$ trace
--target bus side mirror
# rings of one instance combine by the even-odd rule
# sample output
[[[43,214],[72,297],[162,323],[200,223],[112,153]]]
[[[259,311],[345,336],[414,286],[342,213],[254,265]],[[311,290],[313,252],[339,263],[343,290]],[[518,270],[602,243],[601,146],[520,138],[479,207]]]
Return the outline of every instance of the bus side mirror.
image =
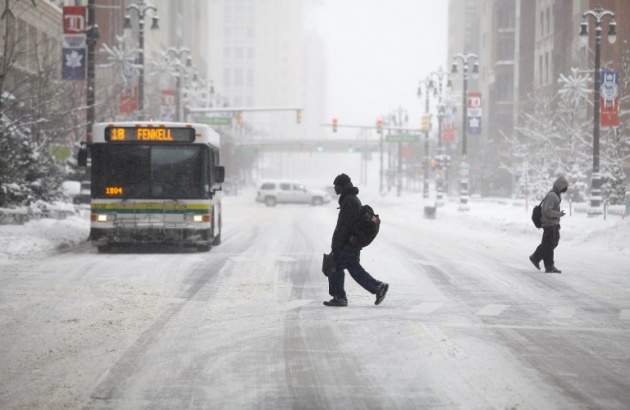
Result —
[[[224,166],[216,166],[215,169],[215,179],[216,183],[223,183],[225,179],[225,170]]]
[[[79,166],[82,167],[87,167],[88,151],[87,147],[83,146],[79,149],[77,156],[77,161]]]

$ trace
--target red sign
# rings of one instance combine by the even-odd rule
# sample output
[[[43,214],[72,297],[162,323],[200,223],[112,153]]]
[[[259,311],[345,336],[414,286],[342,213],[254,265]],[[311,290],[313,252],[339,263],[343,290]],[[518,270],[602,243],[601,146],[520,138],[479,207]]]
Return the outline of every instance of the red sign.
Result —
[[[63,20],[64,34],[85,34],[86,30],[86,7],[80,6],[65,6],[63,9]]]
[[[130,91],[126,90],[121,93],[120,98],[120,102],[119,113],[124,114],[132,114],[137,111],[138,105],[138,91],[136,86]]]
[[[469,91],[467,101],[468,99],[468,109],[480,109],[481,107],[481,93],[477,92],[470,92]]]
[[[601,85],[600,92],[600,118],[602,127],[614,127],[619,126],[619,90],[618,86],[619,80],[619,73],[614,71],[601,71],[600,80]]]
[[[449,123],[451,124],[443,124],[442,127],[442,141],[445,142],[454,142],[455,140],[456,128],[454,123]]]
[[[162,90],[161,105],[164,106],[175,106],[176,104],[176,90]]]

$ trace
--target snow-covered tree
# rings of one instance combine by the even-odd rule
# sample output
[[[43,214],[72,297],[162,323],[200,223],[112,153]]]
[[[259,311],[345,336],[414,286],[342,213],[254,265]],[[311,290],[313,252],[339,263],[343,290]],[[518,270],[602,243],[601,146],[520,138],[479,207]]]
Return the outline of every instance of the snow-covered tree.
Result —
[[[550,98],[532,97],[533,110],[522,114],[514,135],[505,137],[509,143],[510,150],[503,153],[503,167],[520,179],[516,194],[525,195],[523,178],[528,181],[529,191],[533,197],[541,197],[550,189],[551,183],[559,174],[565,176],[570,184],[568,198],[573,201],[583,201],[588,197],[592,167],[592,119],[588,117],[588,108],[592,106],[592,80],[589,75],[581,74],[577,69],[573,69],[569,75],[561,75],[558,81],[561,87],[557,95]],[[612,161],[617,151],[613,147],[602,151],[603,163],[612,168]],[[526,178],[522,177],[525,161],[529,164]],[[611,192],[615,189],[609,188]]]
[[[52,145],[67,145],[67,138],[74,126],[68,119],[74,100],[69,99],[67,92],[69,88],[64,86],[59,78],[59,34],[61,29],[57,26],[41,27],[36,36],[25,36],[19,35],[17,22],[21,15],[17,12],[2,15],[0,22],[0,34],[2,38],[0,53],[0,148],[0,206],[17,205],[25,205],[38,200],[51,200],[60,196],[60,185],[62,178],[63,168],[55,163],[50,151]]]
[[[513,135],[504,135],[506,142],[507,151],[502,153],[501,167],[517,178],[516,196],[536,198],[541,197],[549,190],[549,175],[554,173],[556,168],[550,159],[553,155],[553,149],[555,129],[552,113],[552,100],[541,96],[532,96],[533,111],[529,113],[523,113],[521,117],[521,126],[516,127]]]

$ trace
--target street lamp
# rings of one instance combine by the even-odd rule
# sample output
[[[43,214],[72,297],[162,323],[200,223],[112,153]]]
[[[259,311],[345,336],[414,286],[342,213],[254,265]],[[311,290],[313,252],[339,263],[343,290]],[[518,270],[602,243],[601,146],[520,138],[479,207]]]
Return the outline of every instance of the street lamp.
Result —
[[[407,125],[408,121],[408,111],[400,107],[397,109],[392,111],[390,118],[392,123],[397,127],[403,127]],[[402,186],[402,141],[398,141],[398,153],[397,176],[397,196],[401,196]]]
[[[428,75],[424,82],[425,94],[426,99],[425,104],[425,116],[429,116],[429,98],[430,92],[433,92],[433,96],[438,98],[438,121],[439,125],[438,134],[438,155],[442,155],[441,123],[443,118],[442,95],[444,79],[449,75],[440,67],[438,71],[432,72]],[[423,197],[428,199],[429,193],[429,185],[428,181],[429,177],[430,160],[429,151],[429,142],[428,140],[430,128],[425,129],[425,157],[424,174]],[[442,178],[438,177],[436,181],[437,202],[441,203],[443,199]],[[422,97],[422,82],[420,82],[418,88],[418,97]],[[447,87],[450,87],[450,80],[448,80]]]
[[[463,65],[463,84],[462,107],[463,114],[462,127],[462,156],[460,166],[460,174],[461,178],[460,191],[460,204],[458,209],[462,211],[469,211],[468,200],[468,187],[469,167],[467,161],[467,127],[468,123],[467,112],[468,74],[468,70],[469,62],[475,61],[472,72],[474,78],[478,73],[478,56],[471,53],[459,53],[453,56],[452,73],[456,75],[458,65],[456,60],[460,60]]]
[[[423,94],[422,87],[424,84],[425,106],[425,116],[423,119],[423,129],[425,136],[425,140],[424,153],[425,157],[424,164],[423,198],[429,198],[429,161],[430,163],[429,154],[429,136],[430,130],[429,97],[432,91],[435,97],[437,92],[434,82],[429,74],[423,82],[419,83],[417,94],[420,99]],[[427,123],[425,127],[424,120],[425,119]]]
[[[181,121],[181,70],[192,67],[192,62],[191,53],[189,49],[185,47],[177,48],[171,47],[167,49],[167,55],[172,54],[174,58],[174,63],[177,68],[176,85],[177,94],[176,103],[176,121]],[[185,65],[181,62],[185,54],[188,54]]]
[[[610,17],[608,38],[610,45],[616,41],[616,23],[614,19],[614,13],[599,6],[593,10],[589,10],[583,13],[583,20],[581,23],[580,38],[585,46],[588,41],[588,25],[587,18],[592,16],[595,20],[595,58],[594,81],[594,102],[593,149],[593,162],[591,192],[591,206],[588,212],[589,217],[603,214],[601,207],[602,200],[601,193],[601,188],[602,182],[600,172],[600,92],[601,85],[600,78],[601,48],[602,29],[601,24],[606,16]]]
[[[143,0],[139,0],[141,2],[132,4],[126,7],[127,11],[133,10],[137,13],[139,25],[139,41],[138,39],[140,53],[139,54],[139,73],[138,96],[138,102],[139,120],[143,119],[144,111],[144,51],[144,19],[148,11],[152,11],[154,15],[152,18],[152,24],[151,29],[159,29],[158,23],[159,19],[155,14],[157,13],[157,8],[147,3]],[[131,29],[131,17],[126,14],[125,18],[124,29]]]

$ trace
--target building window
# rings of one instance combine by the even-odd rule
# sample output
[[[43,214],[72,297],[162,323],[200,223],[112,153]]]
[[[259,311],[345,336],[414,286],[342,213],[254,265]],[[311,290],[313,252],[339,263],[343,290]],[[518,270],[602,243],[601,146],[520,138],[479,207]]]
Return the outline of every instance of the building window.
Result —
[[[498,101],[503,102],[509,102],[513,101],[514,92],[513,87],[513,76],[510,74],[500,74],[497,79],[498,97]]]
[[[224,68],[223,76],[223,80],[224,88],[231,88],[231,72],[229,68]]]
[[[514,57],[514,44],[511,38],[500,38],[498,46],[498,61],[513,61]]]
[[[239,68],[236,68],[234,71],[234,87],[242,87],[243,85],[243,70]]]
[[[545,83],[548,84],[550,79],[549,70],[549,53],[545,53]]]
[[[546,10],[546,25],[547,33],[548,35],[551,31],[550,24],[550,10],[549,6]]]

